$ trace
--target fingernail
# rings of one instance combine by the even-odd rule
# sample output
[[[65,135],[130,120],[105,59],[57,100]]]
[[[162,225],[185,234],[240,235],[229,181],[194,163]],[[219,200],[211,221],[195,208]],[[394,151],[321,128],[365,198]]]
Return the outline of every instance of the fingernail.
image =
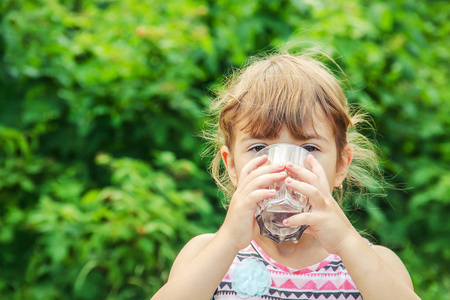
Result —
[[[271,194],[276,194],[276,190],[274,189],[272,189],[268,192]]]
[[[295,165],[291,162],[290,162],[286,165],[289,167],[293,167]]]
[[[278,170],[279,169],[283,169],[284,168],[284,164],[280,163],[278,164],[277,165]]]
[[[289,222],[288,219],[284,219],[283,222],[284,225],[288,225]]]
[[[292,183],[293,179],[289,177],[287,178],[286,179],[286,183],[289,183],[287,184]]]

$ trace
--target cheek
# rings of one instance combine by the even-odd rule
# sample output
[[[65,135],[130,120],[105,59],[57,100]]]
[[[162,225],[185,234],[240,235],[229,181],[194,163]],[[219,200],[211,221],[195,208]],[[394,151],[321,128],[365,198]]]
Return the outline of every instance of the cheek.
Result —
[[[333,188],[336,175],[336,160],[331,158],[329,155],[325,155],[318,158],[316,155],[316,158],[321,165],[324,170],[327,177],[327,180],[329,184],[331,191]]]
[[[241,175],[243,167],[245,166],[246,162],[241,159],[242,160],[236,160],[235,163],[235,170],[238,182],[239,182],[239,180],[242,174]]]
[[[247,164],[254,158],[254,155],[250,153],[243,153],[245,154],[240,154],[240,155],[236,157],[235,164],[235,169],[238,183],[241,178],[241,177],[245,177],[246,174],[243,174],[242,171]]]
[[[336,173],[335,171],[333,172],[327,173],[327,178],[329,185],[330,191],[332,191],[334,187],[335,183]]]

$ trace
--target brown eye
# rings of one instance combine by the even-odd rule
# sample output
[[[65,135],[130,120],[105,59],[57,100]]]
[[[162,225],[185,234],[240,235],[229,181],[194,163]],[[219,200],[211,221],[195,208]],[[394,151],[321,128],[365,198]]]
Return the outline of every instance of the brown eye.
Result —
[[[252,147],[248,150],[258,152],[262,150],[267,146],[264,145],[256,145]]]
[[[313,145],[305,145],[301,147],[303,148],[309,152],[319,151],[321,150],[317,147]]]

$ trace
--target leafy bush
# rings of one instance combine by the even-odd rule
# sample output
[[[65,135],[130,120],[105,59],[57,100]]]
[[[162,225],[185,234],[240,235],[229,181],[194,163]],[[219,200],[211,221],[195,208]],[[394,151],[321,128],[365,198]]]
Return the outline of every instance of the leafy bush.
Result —
[[[77,173],[68,169],[52,187],[48,194],[40,198],[38,206],[28,216],[27,225],[43,236],[35,244],[36,249],[30,258],[30,263],[25,278],[31,282],[40,281],[40,286],[25,286],[24,295],[41,295],[44,300],[50,292],[55,293],[54,286],[58,286],[57,297],[62,298],[64,294],[73,291],[73,296],[78,299],[142,299],[151,293],[157,284],[167,277],[167,269],[176,254],[181,242],[209,227],[196,220],[206,219],[213,211],[201,190],[177,189],[177,180],[202,180],[195,176],[196,168],[190,161],[177,160],[169,153],[161,153],[158,158],[164,168],[158,172],[145,162],[128,158],[115,159],[106,154],[99,154],[96,159],[98,163],[111,171],[111,186],[87,191],[82,196],[78,183],[79,179],[72,176]]]

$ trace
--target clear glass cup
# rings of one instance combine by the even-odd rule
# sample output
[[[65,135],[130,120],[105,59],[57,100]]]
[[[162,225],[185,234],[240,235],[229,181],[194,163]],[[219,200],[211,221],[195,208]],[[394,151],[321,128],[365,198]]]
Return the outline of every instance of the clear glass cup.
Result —
[[[297,214],[311,211],[311,206],[308,198],[301,194],[287,187],[284,181],[282,181],[268,187],[276,190],[276,195],[272,198],[266,199],[259,203],[255,216],[260,229],[260,234],[278,243],[290,242],[290,241],[297,243],[308,226],[304,225],[293,227],[287,227],[283,225],[283,220]],[[267,155],[269,164],[287,163],[291,162],[298,166],[304,167],[304,161],[310,153],[302,147],[290,144],[285,144],[281,143],[271,145],[258,152],[255,157]],[[288,176],[295,179],[289,172]]]

